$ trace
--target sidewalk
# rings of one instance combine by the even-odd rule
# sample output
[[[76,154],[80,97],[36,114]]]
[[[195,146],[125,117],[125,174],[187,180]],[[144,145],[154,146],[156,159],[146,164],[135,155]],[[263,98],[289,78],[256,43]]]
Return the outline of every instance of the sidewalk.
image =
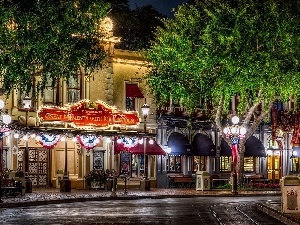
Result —
[[[31,206],[50,204],[74,202],[87,201],[115,200],[118,199],[127,200],[143,198],[166,198],[170,197],[173,198],[196,197],[204,196],[209,197],[224,196],[228,197],[230,196],[234,197],[239,196],[280,196],[282,191],[239,191],[238,195],[232,195],[231,190],[220,190],[200,191],[196,191],[195,188],[169,188],[167,189],[153,188],[149,191],[142,191],[138,189],[129,189],[125,194],[123,189],[118,189],[116,193],[116,197],[111,197],[111,192],[100,190],[80,190],[72,189],[72,191],[68,193],[61,193],[59,189],[49,188],[37,189],[33,189],[32,193],[27,193],[23,196],[11,197],[3,197],[2,199],[3,203],[0,203],[0,208],[9,208]],[[281,214],[280,204],[269,204],[265,203],[263,204],[258,204],[258,208],[262,211],[274,217],[279,219],[289,225],[300,224],[300,215],[294,214]]]

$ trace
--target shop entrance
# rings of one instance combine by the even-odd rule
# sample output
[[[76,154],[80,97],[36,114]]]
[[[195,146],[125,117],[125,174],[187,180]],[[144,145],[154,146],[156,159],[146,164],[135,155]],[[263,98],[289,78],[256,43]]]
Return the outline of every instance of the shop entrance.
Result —
[[[269,151],[268,153],[267,160],[267,164],[268,180],[274,182],[272,183],[277,182],[280,180],[281,176],[281,156],[280,151]]]
[[[48,163],[49,155],[49,150],[44,148],[28,148],[28,173],[30,178],[32,182],[32,186],[35,187],[44,187],[49,185],[49,161]],[[18,168],[24,171],[23,169],[24,167],[25,154],[26,148],[20,148],[18,154]]]

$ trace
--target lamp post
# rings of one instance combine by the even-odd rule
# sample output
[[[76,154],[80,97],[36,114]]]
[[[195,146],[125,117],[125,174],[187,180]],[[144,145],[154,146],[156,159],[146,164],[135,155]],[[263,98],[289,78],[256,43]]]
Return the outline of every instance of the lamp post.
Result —
[[[26,135],[22,138],[24,139],[26,143],[25,155],[24,159],[25,157],[25,193],[32,193],[32,183],[29,177],[29,157],[28,140],[28,136]],[[28,114],[29,110],[31,107],[31,99],[29,96],[25,96],[23,99],[24,108],[26,112],[25,121],[25,128],[28,129]]]
[[[142,109],[142,113],[144,118],[144,133],[146,133],[146,120],[149,114],[150,107],[145,103],[141,108]]]
[[[28,129],[28,114],[29,110],[31,107],[31,98],[29,96],[25,96],[23,99],[24,108],[26,112],[26,119],[25,117],[26,121],[25,123],[26,125],[26,129]]]
[[[231,142],[232,158],[233,163],[232,168],[232,174],[231,172],[232,180],[232,194],[237,194],[237,174],[236,170],[237,164],[238,146],[240,139],[244,138],[246,133],[246,128],[242,127],[238,125],[239,121],[239,117],[235,116],[233,116],[232,119],[232,125],[230,126],[225,127],[223,131],[226,136],[226,138],[230,138]]]
[[[2,175],[3,169],[3,138],[4,134],[6,131],[7,126],[11,121],[11,117],[9,115],[3,114],[2,115],[4,106],[4,101],[0,99],[0,110],[2,122],[0,134],[1,147],[0,152],[0,184],[2,183],[2,179],[3,173]],[[2,194],[1,184],[0,186],[0,203],[4,202],[1,200]]]
[[[149,114],[150,107],[145,103],[141,108],[142,108],[142,111],[144,119],[144,132],[146,135],[146,120]],[[145,137],[144,139],[144,176],[145,180],[147,178],[146,165],[146,141],[147,141]]]
[[[145,136],[143,141],[144,147],[144,171],[143,180],[141,182],[141,189],[145,190],[146,191],[150,191],[150,181],[148,180],[147,173],[148,173],[147,168],[146,150],[147,139]],[[150,107],[146,103],[141,107],[144,119],[144,132],[146,135],[146,120],[149,114]]]

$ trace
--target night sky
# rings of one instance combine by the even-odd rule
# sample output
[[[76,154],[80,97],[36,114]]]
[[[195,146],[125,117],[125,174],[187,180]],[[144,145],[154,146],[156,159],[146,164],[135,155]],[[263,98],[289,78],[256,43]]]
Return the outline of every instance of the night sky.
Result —
[[[187,0],[129,0],[130,6],[133,10],[134,9],[136,4],[139,7],[150,4],[151,5],[153,5],[160,13],[169,17],[172,17],[173,15],[172,8],[176,8],[179,5],[183,3],[187,2]]]

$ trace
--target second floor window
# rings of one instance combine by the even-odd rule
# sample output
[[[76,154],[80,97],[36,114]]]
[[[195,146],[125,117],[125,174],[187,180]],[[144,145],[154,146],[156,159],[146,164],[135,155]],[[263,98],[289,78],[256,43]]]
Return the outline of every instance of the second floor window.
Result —
[[[126,110],[129,111],[137,111],[136,102],[136,98],[144,98],[144,97],[139,88],[137,85],[138,84],[126,83]]]
[[[68,81],[67,90],[67,102],[70,103],[75,103],[81,100],[81,95],[82,81],[81,83],[82,77],[82,72],[80,67],[78,70],[78,76],[74,77],[71,76]]]
[[[46,84],[46,86],[44,90],[43,104],[56,105],[58,104],[57,94],[58,88],[57,82],[53,87],[52,85],[52,81],[50,80],[48,80]]]

